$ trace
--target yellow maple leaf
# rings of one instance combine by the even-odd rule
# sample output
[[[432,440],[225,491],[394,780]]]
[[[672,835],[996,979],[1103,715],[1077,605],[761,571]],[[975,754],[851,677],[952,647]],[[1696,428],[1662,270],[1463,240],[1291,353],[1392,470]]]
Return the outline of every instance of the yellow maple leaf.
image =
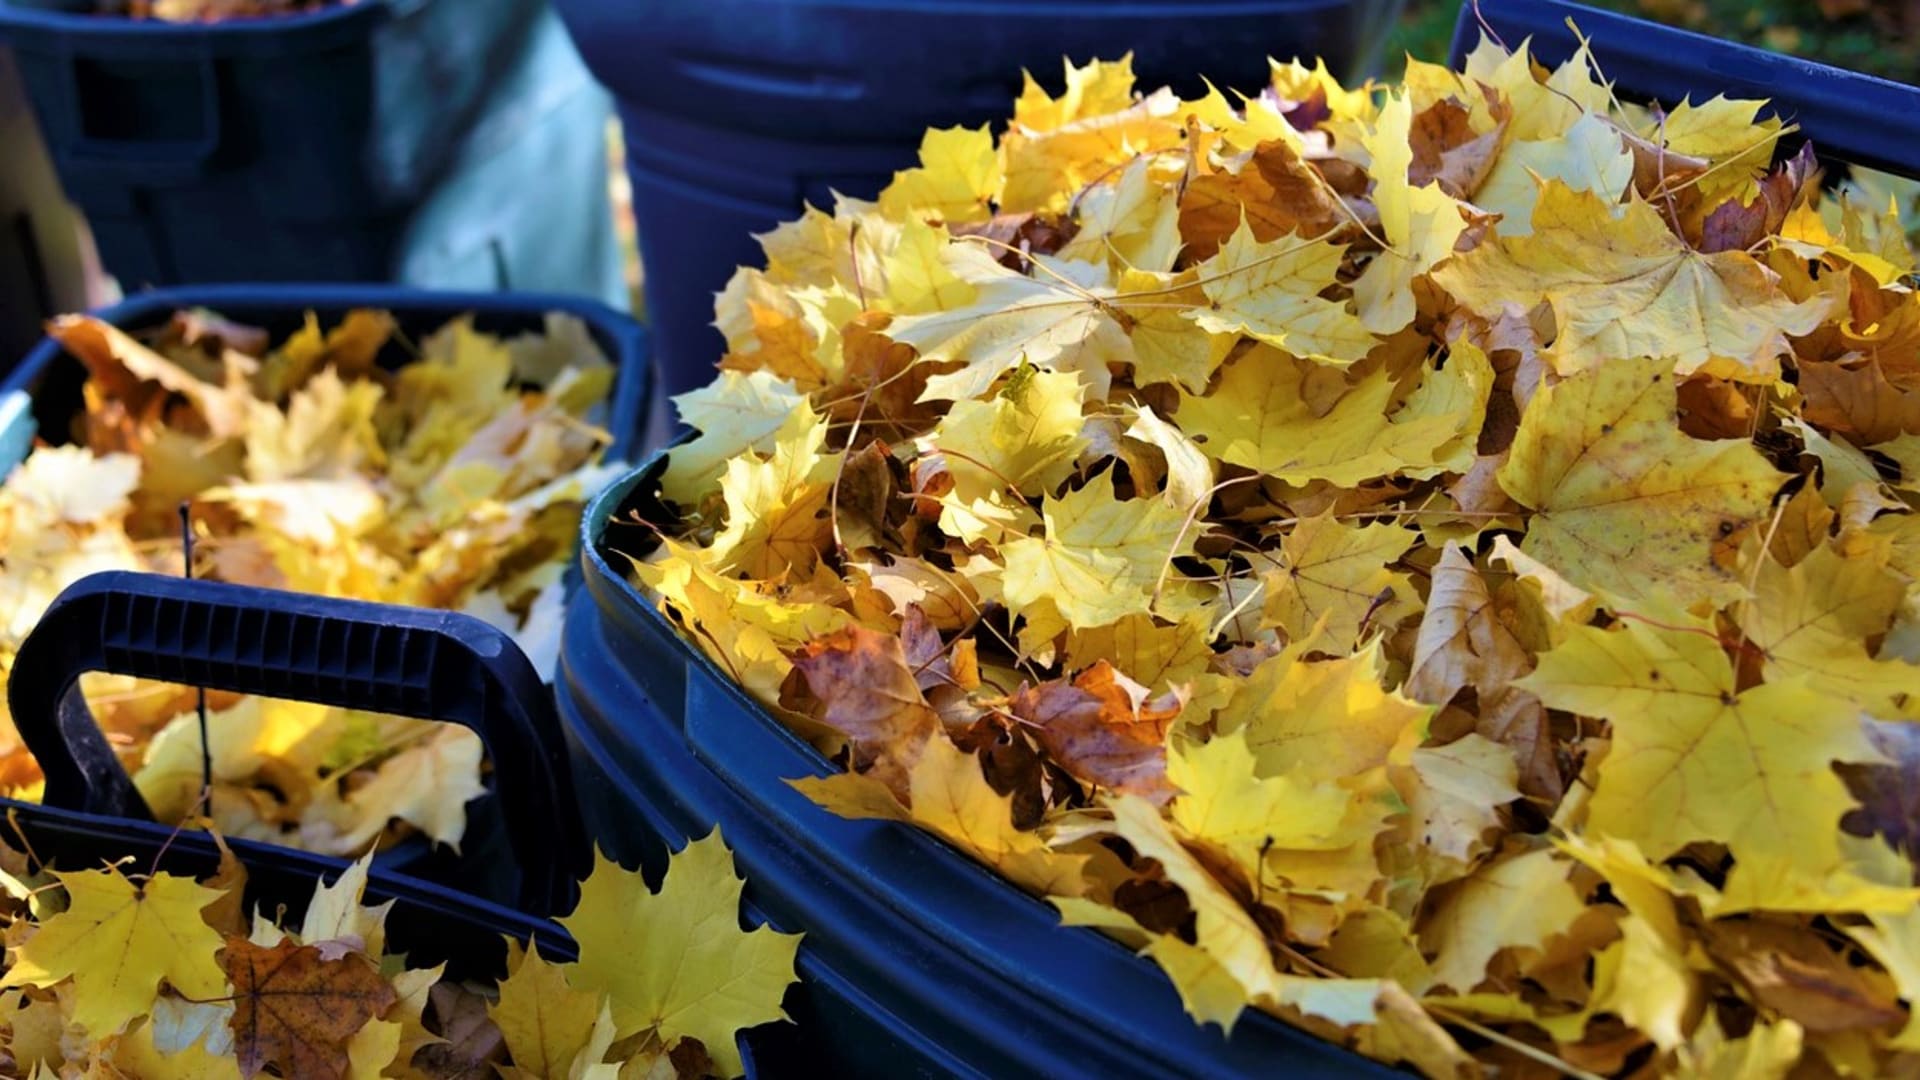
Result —
[[[960,309],[974,303],[978,294],[974,285],[958,276],[941,256],[954,241],[944,225],[931,225],[914,218],[901,226],[897,243],[885,257],[885,289],[873,305],[896,315],[916,315]],[[819,321],[816,333],[822,343],[816,350],[815,365],[822,369],[822,375],[843,373],[845,356],[835,357],[836,348],[844,352],[845,346],[840,329],[854,315],[859,315],[859,298],[842,290],[830,296],[834,304],[819,303],[802,312],[802,317]],[[838,318],[826,315],[826,307],[843,305],[851,298],[855,309],[850,316],[841,311]],[[863,282],[862,288],[872,288]]]
[[[1161,963],[1192,1007],[1205,1001],[1216,1012],[1199,1018],[1218,1022],[1229,1034],[1240,1007],[1250,1003],[1291,1010],[1344,1026],[1373,1022],[1385,984],[1377,980],[1307,977],[1283,974],[1275,968],[1263,934],[1249,912],[1182,843],[1179,836],[1150,802],[1138,796],[1117,796],[1106,801],[1113,814],[1113,831],[1142,855],[1158,862],[1169,880],[1182,890],[1195,914],[1195,945],[1209,963],[1195,964],[1196,957],[1183,950],[1149,950],[1148,954]],[[1237,1004],[1217,981],[1222,977],[1232,981],[1242,995]],[[1211,990],[1196,994],[1192,987],[1197,978],[1214,982]]]
[[[1051,601],[1072,627],[1084,629],[1108,625],[1126,616],[1151,611],[1154,588],[1169,561],[1192,552],[1197,532],[1184,513],[1157,499],[1120,500],[1115,495],[1111,471],[1060,498],[1048,496],[1042,505],[1046,536],[1016,539],[1001,546],[1005,569],[1002,593],[1015,613],[1043,599]]]
[[[1319,479],[1346,487],[1408,468],[1431,468],[1435,455],[1455,437],[1468,418],[1461,415],[1387,415],[1394,382],[1384,367],[1366,374],[1328,409],[1317,413],[1305,387],[1316,365],[1261,344],[1225,365],[1214,387],[1203,396],[1182,392],[1176,420],[1210,457],[1300,485]]]
[[[826,512],[831,485],[842,455],[822,453],[827,439],[827,424],[808,410],[799,410],[776,432],[773,453],[763,461],[746,452],[727,461],[719,483],[726,505],[727,523],[708,549],[721,571],[745,573],[757,579],[775,579],[789,572],[803,576],[809,574],[832,539],[833,525]]]
[[[580,946],[580,961],[568,968],[567,981],[576,989],[605,994],[620,1038],[651,1032],[668,1045],[686,1036],[700,1040],[722,1076],[743,1076],[744,1069],[735,1040],[739,1030],[787,1018],[779,1003],[794,976],[793,964],[800,938],[763,925],[744,932],[739,927],[742,882],[735,872],[731,853],[717,831],[673,854],[659,892],[650,891],[640,873],[622,869],[599,853],[573,913],[560,919]]]
[[[961,223],[983,220],[991,215],[991,203],[1001,182],[1001,164],[989,130],[984,125],[978,129],[961,128],[930,129],[923,135],[919,150],[920,166],[896,172],[891,183],[879,194],[880,211],[898,220],[917,215],[931,217],[946,223]]]
[[[818,635],[832,632],[850,621],[845,612],[821,603],[783,599],[775,592],[719,573],[713,568],[705,551],[667,540],[655,560],[632,562],[637,579],[657,596],[664,607],[691,630],[703,651],[762,702],[778,702],[780,685],[792,667],[784,654]]]
[[[1687,1045],[1679,1051],[1679,1060],[1687,1076],[1703,1080],[1784,1080],[1802,1059],[1804,1032],[1800,1025],[1789,1019],[1757,1023],[1744,1034],[1736,1038],[1728,1037],[1716,1016],[1709,1010]]]
[[[1316,851],[1339,850],[1360,839],[1349,812],[1355,793],[1333,783],[1292,772],[1261,776],[1243,729],[1197,744],[1175,739],[1167,754],[1167,779],[1182,792],[1169,806],[1169,817],[1192,841],[1217,848],[1251,881],[1261,881],[1264,857],[1271,848]]]
[[[331,885],[317,881],[300,928],[299,940],[305,944],[348,939],[358,942],[361,950],[371,956],[382,956],[385,945],[385,918],[390,903],[367,909],[362,903],[374,854],[370,852],[350,865]]]
[[[337,326],[323,331],[317,316],[308,312],[300,329],[263,358],[255,381],[261,397],[270,401],[279,401],[307,384],[309,380],[327,369],[352,377],[370,371],[398,325],[390,313],[365,309],[350,310]]]
[[[1197,284],[1208,303],[1188,315],[1209,333],[1245,334],[1302,357],[1342,366],[1356,362],[1372,348],[1376,339],[1343,302],[1326,299],[1319,294],[1333,284],[1346,248],[1321,240],[1285,235],[1267,243],[1258,242],[1244,217],[1216,254],[1196,267]]]
[[[1056,487],[1070,474],[1082,447],[1084,386],[1074,375],[1022,368],[989,400],[958,400],[921,443],[926,452],[940,455],[953,489],[942,498],[942,529],[969,541],[1010,532],[1021,535],[1032,518],[1022,499]]]
[[[1058,254],[1064,259],[1086,262],[1109,262],[1116,271],[1127,268],[1156,274],[1172,271],[1181,248],[1180,219],[1181,206],[1177,188],[1166,183],[1152,173],[1153,159],[1143,157],[1124,168],[1113,182],[1091,188],[1080,197],[1075,214],[1080,229]]]
[[[1067,664],[1073,671],[1090,667],[1101,659],[1157,695],[1205,671],[1212,656],[1209,629],[1205,618],[1196,612],[1165,626],[1148,614],[1132,614],[1105,626],[1069,630],[1066,642]]]
[[[1504,949],[1538,949],[1551,936],[1562,932],[1587,908],[1582,895],[1568,880],[1571,864],[1548,847],[1515,854],[1495,861],[1446,894],[1446,898],[1422,921],[1421,944],[1435,954],[1433,976],[1438,983],[1464,993],[1473,990],[1486,976],[1488,963]]]
[[[1486,211],[1502,214],[1498,234],[1510,237],[1529,235],[1533,231],[1532,214],[1545,181],[1557,180],[1571,190],[1592,192],[1607,204],[1616,203],[1634,176],[1634,157],[1624,146],[1619,131],[1599,113],[1585,113],[1561,136],[1512,143],[1502,152],[1484,183],[1474,194],[1474,203]]]
[[[1545,79],[1538,78],[1525,42],[1511,51],[1483,35],[1465,61],[1463,75],[1497,90],[1512,103],[1511,133],[1516,140],[1546,140],[1565,135],[1586,113],[1606,114],[1610,107],[1611,89],[1593,79],[1593,59],[1584,41],[1571,57],[1547,74]]]
[[[1187,1013],[1199,1024],[1218,1023],[1228,1035],[1247,1003],[1246,990],[1208,951],[1172,933],[1155,933],[1144,929],[1135,918],[1111,906],[1085,898],[1055,896],[1047,898],[1061,914],[1063,926],[1089,927],[1101,930],[1159,965],[1173,984]]]
[[[1778,681],[1737,692],[1733,668],[1710,627],[1676,624],[1674,630],[1633,619],[1615,629],[1577,628],[1556,648],[1542,655],[1535,673],[1515,682],[1553,708],[1610,720],[1614,736],[1588,809],[1588,832],[1630,840],[1656,860],[1695,840],[1726,844],[1736,860],[1736,877],[1751,863],[1783,862],[1787,876],[1819,881],[1842,867],[1837,824],[1854,802],[1830,762],[1875,760],[1851,703],[1812,691],[1803,681]]]
[[[137,884],[116,869],[55,873],[68,897],[68,909],[45,919],[32,937],[19,946],[0,986],[51,987],[72,978],[76,994],[72,1021],[93,1040],[110,1036],[150,1009],[163,981],[181,995],[203,999],[222,995],[227,982],[215,955],[223,940],[200,914],[223,895],[190,879],[161,872]]]
[[[1413,322],[1417,309],[1413,283],[1451,256],[1456,243],[1468,224],[1459,202],[1444,193],[1436,182],[1417,188],[1409,181],[1408,168],[1412,161],[1410,133],[1413,112],[1409,95],[1393,94],[1362,143],[1373,157],[1374,199],[1388,248],[1373,258],[1353,287],[1355,306],[1366,329],[1379,334],[1391,334]]]
[[[1641,359],[1615,362],[1539,391],[1524,414],[1507,461],[1497,476],[1504,491],[1534,512],[1521,551],[1588,589],[1600,588],[1625,599],[1668,596],[1684,606],[1699,601],[1718,603],[1739,595],[1743,586],[1714,560],[1714,546],[1763,516],[1772,493],[1784,479],[1746,440],[1697,441],[1678,429],[1676,382],[1664,361]]]
[[[1818,296],[1797,304],[1781,290],[1776,274],[1746,252],[1699,253],[1671,232],[1654,205],[1635,198],[1620,207],[1589,191],[1576,191],[1557,180],[1547,180],[1539,191],[1528,236],[1502,236],[1458,257],[1435,272],[1434,280],[1470,309],[1490,320],[1498,317],[1504,304],[1550,304],[1558,330],[1547,355],[1560,373],[1572,374],[1610,363],[1652,356],[1671,358],[1670,369],[1681,375],[1699,372],[1751,382],[1772,383],[1779,379],[1779,358],[1788,352],[1788,335],[1809,333],[1826,318],[1829,300]]]
[[[1079,373],[1096,397],[1105,397],[1108,364],[1130,362],[1131,343],[1114,315],[1113,300],[1116,295],[1105,266],[1035,256],[1033,277],[1005,268],[983,245],[954,241],[941,251],[942,262],[956,277],[975,287],[974,302],[952,310],[896,317],[884,331],[891,340],[915,347],[925,361],[960,362],[960,370],[929,376],[922,400],[963,400],[982,397],[1002,375],[1024,363],[1054,371]]]
[[[1714,164],[1694,182],[1702,199],[1711,204],[1732,197],[1751,199],[1757,191],[1755,181],[1773,161],[1775,145],[1785,130],[1778,117],[1756,118],[1765,101],[1715,97],[1699,105],[1683,101],[1653,125],[1653,131],[1671,152],[1708,159]]]
[[[541,956],[537,948],[530,948],[516,970],[498,984],[498,1000],[487,1005],[487,1015],[498,1028],[515,1068],[528,1077],[565,1078],[594,1036],[597,1021],[606,1009],[601,995],[576,989],[568,983],[567,973],[571,965],[551,963]]]
[[[1920,1001],[1920,911],[1908,907],[1902,911],[1875,913],[1869,916],[1869,925],[1850,927],[1847,932],[1881,964],[1897,983],[1902,997],[1912,1004]],[[1920,1050],[1920,1019],[1910,1018],[1908,1023],[1889,1041],[1892,1048],[1909,1051]]]
[[[1184,131],[1177,115],[1178,99],[1165,88],[1136,101],[1130,53],[1117,62],[1092,61],[1081,67],[1066,63],[1066,88],[1059,98],[1051,98],[1029,74],[1014,107],[1012,123],[1000,146],[1005,177],[999,207],[1003,213],[1064,210],[1073,193],[1140,154],[1177,147]]]
[[[1753,577],[1753,596],[1734,608],[1734,617],[1751,643],[1765,654],[1768,680],[1798,678],[1820,693],[1848,700],[1888,720],[1908,715],[1909,703],[1920,704],[1920,666],[1898,660],[1875,658],[1866,645],[1887,633],[1904,595],[1899,577],[1889,569],[1890,543],[1865,533],[1850,533],[1812,550],[1791,569],[1765,555]]]
[[[484,745],[473,731],[454,725],[415,721],[417,735],[400,741],[403,748],[378,763],[371,777],[344,794],[338,794],[335,786],[321,786],[304,815],[306,842],[311,849],[342,855],[362,851],[396,818],[413,825],[438,842],[457,848],[466,826],[466,803],[486,793],[479,778]]]
[[[1158,416],[1150,407],[1143,405],[1130,410],[1134,422],[1125,430],[1125,437],[1145,443],[1160,451],[1165,463],[1165,484],[1161,492],[1166,501],[1178,510],[1198,512],[1212,495],[1214,467],[1196,443],[1177,427]]]
[[[1198,283],[1198,274],[1191,268],[1180,273],[1156,273],[1129,268],[1122,272],[1116,304],[1129,321],[1134,383],[1143,386],[1153,383],[1175,383],[1194,393],[1203,393],[1215,369],[1224,361],[1242,338],[1238,333],[1212,333],[1188,316],[1209,303]]]
[[[1277,775],[1298,769],[1310,776],[1334,779],[1355,776],[1392,762],[1404,764],[1424,733],[1426,721],[1433,709],[1380,686],[1384,670],[1380,645],[1376,640],[1350,656],[1308,663],[1297,659],[1298,646],[1261,662],[1215,716],[1221,732],[1245,730],[1262,775]]]
[[[334,479],[358,473],[367,462],[379,462],[384,454],[373,419],[383,394],[380,385],[370,381],[345,382],[329,367],[292,394],[284,411],[279,406],[252,401],[244,440],[247,478],[256,483],[298,478]]]
[[[1418,748],[1410,756],[1412,780],[1401,779],[1411,821],[1418,833],[1425,858],[1430,881],[1446,880],[1464,874],[1489,848],[1487,837],[1503,823],[1502,808],[1522,796],[1516,785],[1519,772],[1514,750],[1474,732],[1443,746]]]
[[[745,373],[722,371],[713,383],[673,398],[682,422],[700,432],[694,439],[673,448],[660,484],[664,496],[686,506],[696,506],[725,468],[726,461],[747,450],[772,451],[777,434],[795,410],[806,408],[806,399],[791,382],[763,371]]]
[[[1016,884],[1042,895],[1079,896],[1087,891],[1084,869],[1088,856],[1053,852],[1039,833],[1014,827],[1011,797],[996,792],[986,780],[979,758],[956,747],[950,739],[939,733],[928,739],[909,773],[908,800],[905,804],[884,784],[867,775],[848,772],[827,777],[790,780],[789,784],[832,812],[851,818],[873,818],[916,824],[931,831]]]
[[[1362,636],[1363,627],[1372,632],[1390,631],[1412,608],[1417,597],[1406,574],[1387,568],[1416,543],[1417,534],[1389,522],[1356,526],[1340,521],[1329,511],[1296,524],[1283,539],[1278,568],[1265,573],[1264,623],[1279,627],[1291,641],[1304,639],[1325,618],[1321,641],[1344,651]]]

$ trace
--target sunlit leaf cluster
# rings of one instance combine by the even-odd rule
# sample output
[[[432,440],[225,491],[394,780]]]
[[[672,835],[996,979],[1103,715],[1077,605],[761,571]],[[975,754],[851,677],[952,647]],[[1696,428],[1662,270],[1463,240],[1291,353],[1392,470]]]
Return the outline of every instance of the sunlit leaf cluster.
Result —
[[[0,984],[0,1069],[15,1077],[132,1077],[141,1080],[248,1080],[264,1073],[290,1078],[449,1078],[499,1075],[514,1080],[663,1080],[744,1074],[735,1036],[743,1029],[778,1020],[800,936],[737,926],[741,889],[730,851],[716,833],[673,856],[660,890],[650,890],[640,875],[602,859],[582,885],[581,902],[564,922],[581,950],[579,961],[557,962],[509,938],[503,978],[494,984],[480,959],[490,941],[460,942],[468,977],[449,974],[447,964],[419,967],[387,939],[391,902],[366,904],[370,855],[329,883],[319,881],[298,922],[246,902],[248,871],[225,850],[217,873],[203,880],[129,867],[54,871],[0,844],[0,913],[8,958]],[[481,935],[450,917],[441,933]]]
[[[763,235],[765,265],[740,269],[716,303],[728,349],[715,382],[678,400],[697,436],[670,451],[650,531],[616,528],[640,583],[697,649],[846,770],[795,784],[834,812],[917,824],[1163,967],[1196,1021],[1230,1028],[1252,1007],[1428,1076],[1639,1073],[1880,1075],[1914,1067],[1920,983],[1911,722],[1920,704],[1920,304],[1902,228],[1889,212],[1823,192],[1817,160],[1755,101],[1622,104],[1585,51],[1555,68],[1486,43],[1457,71],[1413,62],[1399,86],[1347,90],[1320,69],[1278,64],[1254,96],[1138,91],[1126,61],[1069,67],[1058,95],[1030,81],[1001,130],[936,130],[876,203],[844,199]]]
[[[53,429],[0,486],[0,688],[18,647],[62,588],[95,571],[132,568],[179,576],[185,567],[179,508],[186,503],[194,530],[194,576],[315,594],[469,611],[513,633],[547,672],[557,656],[563,575],[581,505],[614,470],[598,462],[611,438],[596,425],[615,372],[578,320],[555,315],[542,332],[501,340],[460,319],[417,343],[400,336],[389,313],[362,309],[325,329],[315,319],[283,343],[207,311],[185,311],[143,341],[89,316],[58,318],[50,331],[71,355],[57,363],[85,367],[84,402],[69,431]],[[464,728],[297,703],[211,693],[207,746],[215,784],[207,797],[193,690],[96,674],[83,681],[90,705],[156,815],[169,822],[207,811],[228,835],[276,841],[330,853],[358,853],[390,833],[393,821],[456,845],[465,826],[465,803],[481,792],[482,745]],[[19,798],[37,795],[40,774],[0,703],[0,789]],[[383,355],[409,361],[392,371],[381,365]]]

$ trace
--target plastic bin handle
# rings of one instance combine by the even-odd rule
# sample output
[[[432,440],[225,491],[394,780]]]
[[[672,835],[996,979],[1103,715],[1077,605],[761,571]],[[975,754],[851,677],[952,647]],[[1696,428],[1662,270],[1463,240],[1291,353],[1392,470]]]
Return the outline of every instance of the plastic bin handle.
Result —
[[[83,674],[95,671],[460,724],[477,733],[488,751],[508,841],[520,873],[520,902],[535,914],[556,910],[569,894],[583,847],[566,768],[565,750],[549,696],[532,666],[504,632],[469,616],[125,571],[90,574],[63,591],[19,649],[8,686],[8,704],[15,725],[46,776],[45,803],[59,809],[150,820],[150,813],[74,687]]]
[[[1564,63],[1580,46],[1568,19],[1589,39],[1605,73],[1623,97],[1658,101],[1670,107],[1689,97],[1697,101],[1717,95],[1771,100],[1772,111],[1795,123],[1822,154],[1866,167],[1920,177],[1920,89],[1874,77],[1562,0],[1464,0],[1455,28],[1450,57],[1457,64],[1477,45],[1485,25],[1513,49],[1530,36],[1532,53],[1543,62]]]

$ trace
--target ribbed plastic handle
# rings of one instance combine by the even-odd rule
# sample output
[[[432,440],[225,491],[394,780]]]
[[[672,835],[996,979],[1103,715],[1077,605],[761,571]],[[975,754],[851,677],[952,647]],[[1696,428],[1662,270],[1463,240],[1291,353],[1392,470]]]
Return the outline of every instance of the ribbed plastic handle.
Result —
[[[148,810],[75,688],[84,673],[100,672],[458,724],[473,730],[486,746],[509,845],[520,871],[522,906],[545,914],[567,896],[584,849],[567,770],[566,750],[546,687],[509,636],[470,616],[115,570],[90,576],[65,589],[21,646],[12,669],[7,698],[13,721],[46,777],[45,802],[55,808],[148,819]]]
[[[1457,22],[1450,55],[1457,64],[1478,44],[1484,28],[1489,28],[1512,49],[1529,37],[1533,54],[1543,62],[1557,64],[1571,57],[1580,45],[1569,19],[1589,41],[1604,73],[1622,97],[1658,101],[1670,107],[1689,97],[1698,103],[1717,94],[1770,100],[1773,112],[1793,122],[1822,155],[1885,171],[1920,177],[1920,89],[1874,77],[1561,0],[1465,0]]]

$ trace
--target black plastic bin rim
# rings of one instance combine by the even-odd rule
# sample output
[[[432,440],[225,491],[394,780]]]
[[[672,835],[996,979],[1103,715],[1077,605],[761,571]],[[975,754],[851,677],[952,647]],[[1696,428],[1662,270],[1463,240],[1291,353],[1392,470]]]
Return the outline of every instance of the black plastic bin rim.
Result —
[[[616,512],[643,483],[656,476],[674,445],[655,451],[629,473],[603,490],[588,506],[582,517],[580,539],[581,557],[591,575],[608,584],[618,599],[644,618],[658,623],[691,670],[697,671],[765,729],[765,734],[805,759],[815,776],[829,774],[840,770],[808,743],[766,714],[765,709],[717,665],[674,630],[654,604],[638,592],[627,575],[616,569],[604,556],[599,545]],[[1063,940],[1122,954],[1143,977],[1165,980],[1167,976],[1155,963],[1094,928],[1065,925],[1056,909],[931,833],[913,826],[893,826],[910,830],[916,840],[938,849],[952,861],[955,870],[987,883],[1004,904],[1025,908],[1027,914],[1043,914],[1054,921]],[[1274,1028],[1290,1037],[1314,1041],[1347,1058],[1346,1075],[1384,1077],[1399,1075],[1401,1070],[1320,1038],[1250,1004],[1238,1024]],[[747,905],[756,918],[764,919],[764,910],[749,899]],[[1183,1013],[1180,1018],[1195,1024],[1196,1028],[1205,1026]]]
[[[572,938],[558,923],[419,878],[376,867],[369,871],[365,903],[373,905],[394,899],[432,908],[461,923],[521,940],[536,939],[548,960],[572,959],[575,948]],[[214,861],[220,854],[211,834],[152,822],[103,816],[0,798],[0,839],[11,845],[17,842],[9,818],[15,815],[68,834],[97,838],[107,843],[124,843],[128,848],[167,849],[195,859]],[[310,878],[317,884],[333,880],[354,861],[237,837],[222,839],[244,865]],[[83,865],[60,865],[57,852],[36,852],[63,872],[94,869]],[[135,864],[128,871],[148,872],[152,866]]]
[[[275,283],[271,284],[184,285],[147,290],[89,314],[124,330],[160,325],[180,309],[205,308],[244,322],[255,313],[271,311],[277,314],[324,310],[373,309],[399,314],[427,312],[444,314],[449,319],[470,313],[483,320],[508,308],[525,315],[556,313],[574,316],[612,340],[606,360],[617,367],[616,383],[606,402],[613,440],[606,454],[611,461],[636,453],[652,388],[652,367],[646,331],[630,317],[597,300],[565,293],[445,291],[391,285],[322,283]],[[62,345],[45,336],[0,383],[0,403],[12,392],[29,393],[34,382],[66,353]],[[12,464],[0,462],[0,471]]]

